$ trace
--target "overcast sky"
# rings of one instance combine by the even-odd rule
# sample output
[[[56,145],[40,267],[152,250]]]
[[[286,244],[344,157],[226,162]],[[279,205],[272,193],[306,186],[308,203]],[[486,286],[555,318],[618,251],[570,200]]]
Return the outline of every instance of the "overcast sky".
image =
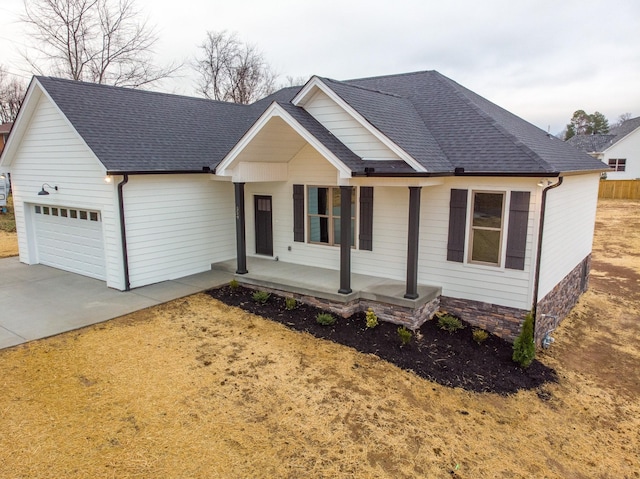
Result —
[[[284,82],[286,76],[305,77],[315,74],[340,80],[423,70],[436,70],[481,95],[544,129],[556,133],[562,130],[575,110],[600,111],[613,123],[625,111],[640,117],[640,0],[439,0],[324,0],[320,2],[297,0],[136,0],[138,6],[148,15],[150,24],[156,25],[160,38],[156,49],[159,61],[185,61],[194,55],[208,30],[225,30],[237,32],[241,40],[258,46]],[[13,73],[26,74],[18,52],[26,43],[22,26],[16,21],[23,10],[23,0],[0,0],[0,63]],[[160,90],[193,95],[193,80],[187,68],[183,77],[163,84]]]

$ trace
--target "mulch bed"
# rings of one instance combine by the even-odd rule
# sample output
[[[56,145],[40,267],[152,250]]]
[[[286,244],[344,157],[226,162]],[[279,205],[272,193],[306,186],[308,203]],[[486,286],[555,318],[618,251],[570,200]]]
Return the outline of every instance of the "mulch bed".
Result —
[[[207,291],[209,295],[229,305],[236,306],[255,314],[283,324],[292,329],[307,332],[316,337],[325,339],[351,347],[361,352],[373,354],[406,370],[410,370],[421,377],[448,387],[457,387],[476,392],[491,392],[503,395],[514,393],[521,389],[530,389],[558,380],[555,371],[536,360],[525,370],[512,361],[512,345],[493,334],[480,345],[472,339],[472,327],[466,323],[464,329],[450,333],[439,328],[436,320],[426,321],[416,333],[410,344],[402,346],[397,333],[398,325],[380,321],[379,325],[372,329],[366,327],[365,312],[357,313],[348,318],[337,317],[337,322],[331,326],[320,326],[315,319],[318,313],[325,312],[317,308],[299,303],[294,310],[286,310],[284,298],[272,294],[266,304],[259,304],[251,298],[254,290],[240,286],[234,289],[227,286]]]

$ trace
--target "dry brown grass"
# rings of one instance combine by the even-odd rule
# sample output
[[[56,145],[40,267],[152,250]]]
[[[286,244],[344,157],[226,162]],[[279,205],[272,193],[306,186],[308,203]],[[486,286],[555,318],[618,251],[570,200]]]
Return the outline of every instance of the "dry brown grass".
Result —
[[[329,342],[321,341],[227,306],[201,294],[78,331],[0,352],[0,477],[150,477],[237,478],[257,477],[370,478],[448,477],[483,478],[640,478],[640,433],[638,300],[603,289],[602,268],[595,270],[591,289],[557,332],[555,346],[541,355],[542,361],[558,369],[560,381],[539,391],[521,392],[510,397],[453,390],[428,382],[378,359]],[[629,260],[624,267],[639,273],[640,242],[627,227],[637,229],[637,203],[600,202],[594,265],[613,264],[620,259],[611,255],[609,225],[618,224],[620,249]]]

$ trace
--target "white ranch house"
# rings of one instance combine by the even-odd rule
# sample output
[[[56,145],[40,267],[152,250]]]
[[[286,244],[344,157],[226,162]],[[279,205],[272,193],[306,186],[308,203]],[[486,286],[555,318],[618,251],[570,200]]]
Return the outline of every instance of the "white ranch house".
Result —
[[[587,286],[601,163],[438,73],[429,71],[344,81],[313,77],[302,87],[285,89],[249,106],[35,76],[0,160],[0,168],[11,172],[21,262],[45,264],[105,281],[108,287],[127,290],[232,264],[239,281],[260,285],[252,267],[269,270],[286,265],[302,275],[319,268],[337,271],[332,293],[295,289],[301,278],[286,278],[268,287],[345,313],[371,305],[383,318],[416,327],[440,307],[512,341],[526,313],[535,308],[538,342],[565,316]],[[372,278],[402,287],[400,293],[375,294],[355,288],[353,278]]]

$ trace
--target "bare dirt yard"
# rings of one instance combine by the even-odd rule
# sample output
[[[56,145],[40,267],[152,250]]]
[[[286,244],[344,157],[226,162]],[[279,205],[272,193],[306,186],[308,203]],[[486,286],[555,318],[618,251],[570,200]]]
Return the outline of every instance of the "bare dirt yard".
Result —
[[[200,294],[74,332],[0,351],[0,478],[116,477],[218,478],[446,478],[640,478],[640,202],[611,200],[599,202],[591,287],[558,330],[553,348],[539,353],[539,361],[557,372],[558,381],[512,394],[479,393],[437,384],[371,355],[285,327]]]

